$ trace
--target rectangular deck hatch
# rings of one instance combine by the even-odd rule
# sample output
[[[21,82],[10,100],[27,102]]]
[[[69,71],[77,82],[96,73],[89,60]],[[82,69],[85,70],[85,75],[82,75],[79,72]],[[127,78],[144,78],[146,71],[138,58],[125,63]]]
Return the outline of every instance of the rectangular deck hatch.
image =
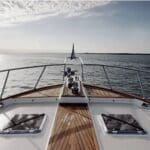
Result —
[[[0,134],[20,134],[33,133],[37,133],[41,132],[42,129],[45,121],[46,119],[46,115],[44,114],[16,114],[9,119],[10,120],[5,121],[1,121],[0,131]],[[0,119],[1,120],[1,117]]]
[[[146,132],[135,119],[132,115],[128,114],[102,114],[102,117],[106,127],[108,133],[113,134],[146,134]]]

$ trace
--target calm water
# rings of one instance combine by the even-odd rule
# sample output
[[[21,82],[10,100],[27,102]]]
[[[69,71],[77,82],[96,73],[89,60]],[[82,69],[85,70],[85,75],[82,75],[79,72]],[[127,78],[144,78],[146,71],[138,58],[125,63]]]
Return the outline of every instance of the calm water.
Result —
[[[140,69],[146,71],[150,71],[150,55],[120,55],[114,54],[116,55],[106,54],[77,54],[83,59],[84,63],[101,64],[119,66],[134,68]],[[64,58],[68,55],[64,54],[14,54],[10,55],[0,55],[0,70],[5,69],[19,67],[38,65],[45,64],[58,63],[64,63]],[[123,69],[111,68],[106,68],[106,70],[110,79],[111,85],[113,88],[130,92],[131,93],[135,93],[141,95],[142,93],[140,89],[140,85],[139,81],[137,77],[137,72],[133,71],[128,71]],[[40,73],[42,68],[35,69],[14,71],[10,73],[9,80],[8,80],[4,96],[10,95],[19,91],[27,90],[33,88]],[[84,66],[84,78],[85,82],[103,86],[109,86],[109,85],[102,67],[90,66]],[[62,82],[63,71],[63,67],[48,67],[45,72],[38,86],[43,86],[50,85]],[[144,92],[143,92],[146,97],[150,97],[150,73],[141,73],[140,76]],[[0,73],[0,81],[1,85],[0,88],[2,88],[2,83],[4,83],[4,79],[7,73]],[[81,70],[80,66],[76,65],[78,66],[74,66],[74,69],[78,69]]]

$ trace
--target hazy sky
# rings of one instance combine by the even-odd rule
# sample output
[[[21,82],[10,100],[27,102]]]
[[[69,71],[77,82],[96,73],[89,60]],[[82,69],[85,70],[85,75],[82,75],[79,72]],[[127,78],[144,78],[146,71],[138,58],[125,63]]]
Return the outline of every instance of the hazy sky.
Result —
[[[133,53],[150,53],[150,2],[130,1],[119,2],[119,1],[96,2],[92,1],[71,1],[73,2],[63,1],[58,3],[56,0],[52,2],[48,0],[44,1],[38,0],[4,0],[0,2],[0,52],[70,52],[73,41],[75,44],[75,48],[77,52],[105,52],[114,53],[118,52]]]

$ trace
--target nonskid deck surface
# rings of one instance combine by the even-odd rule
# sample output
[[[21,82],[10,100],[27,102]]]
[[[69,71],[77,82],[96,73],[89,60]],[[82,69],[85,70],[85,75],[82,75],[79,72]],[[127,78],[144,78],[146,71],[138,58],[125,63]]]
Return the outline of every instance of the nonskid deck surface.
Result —
[[[90,113],[87,104],[60,104],[58,108],[58,109],[54,125],[53,129],[52,134],[49,141],[48,150],[97,150],[99,149],[99,145],[98,145],[94,129]]]

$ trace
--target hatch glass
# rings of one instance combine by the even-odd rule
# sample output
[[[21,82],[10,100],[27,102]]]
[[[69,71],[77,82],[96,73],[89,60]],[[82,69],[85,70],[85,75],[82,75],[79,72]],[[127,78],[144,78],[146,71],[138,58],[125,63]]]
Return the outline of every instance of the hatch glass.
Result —
[[[16,134],[33,133],[37,133],[41,132],[42,129],[45,121],[46,119],[46,115],[44,114],[16,114],[13,116],[9,120],[2,122],[1,123],[0,134]]]
[[[146,132],[135,119],[132,115],[128,114],[102,114],[102,117],[106,127],[108,133],[113,134],[146,134]]]

